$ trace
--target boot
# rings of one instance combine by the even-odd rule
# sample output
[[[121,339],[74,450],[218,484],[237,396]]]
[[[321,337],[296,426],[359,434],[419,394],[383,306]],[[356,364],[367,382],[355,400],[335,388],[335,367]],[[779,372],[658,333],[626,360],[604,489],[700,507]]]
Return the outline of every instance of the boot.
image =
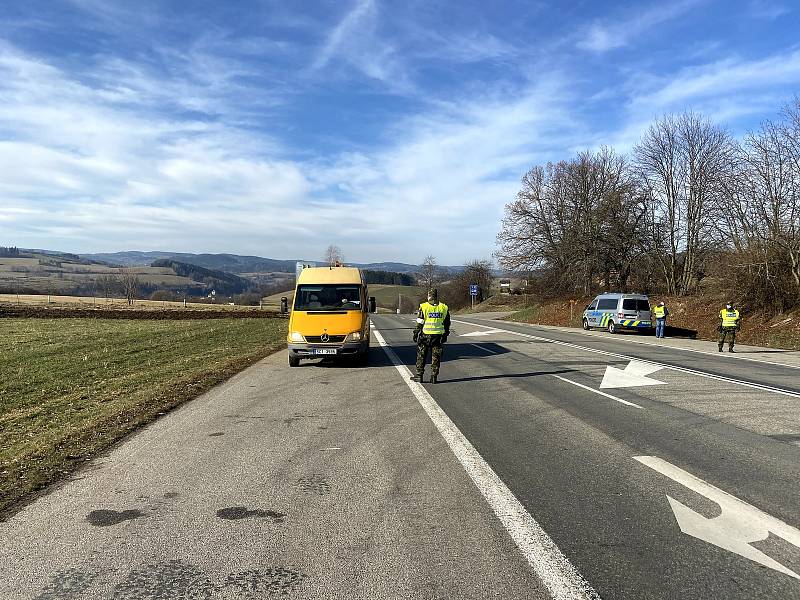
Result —
[[[436,384],[437,382],[438,374],[435,374],[431,376],[430,384]]]
[[[423,382],[423,377],[424,373],[417,373],[417,374],[411,377],[411,381],[418,382],[420,383]]]
[[[721,345],[718,347],[718,351],[721,352],[723,351],[723,347]]]
[[[735,352],[732,346],[731,348],[730,346],[729,351],[730,353],[734,353]]]

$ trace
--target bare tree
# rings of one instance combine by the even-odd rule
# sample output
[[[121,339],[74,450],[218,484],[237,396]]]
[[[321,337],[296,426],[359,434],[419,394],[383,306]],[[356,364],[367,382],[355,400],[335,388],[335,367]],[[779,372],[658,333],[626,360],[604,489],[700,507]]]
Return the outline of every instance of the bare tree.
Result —
[[[720,222],[725,224],[725,231],[736,253],[727,263],[732,270],[728,280],[751,304],[774,308],[781,311],[800,301],[800,136],[795,136],[790,110],[786,112],[789,117],[784,123],[765,122],[758,131],[748,134],[739,147],[737,155],[725,184],[726,199],[720,210]]]
[[[138,276],[133,269],[127,268],[120,268],[117,276],[118,282],[127,301],[128,305],[132,305],[139,292],[139,281]]]
[[[639,236],[644,214],[644,203],[625,160],[607,147],[595,153],[583,152],[571,160],[532,169],[522,178],[522,188],[514,201],[506,206],[504,219],[498,236],[499,250],[495,253],[501,267],[512,272],[537,272],[548,282],[547,287],[554,292],[579,291],[587,296],[600,279],[607,288],[627,285],[635,258],[643,251]]]
[[[468,306],[471,302],[470,285],[478,285],[478,301],[482,301],[490,296],[493,278],[493,263],[487,259],[475,259],[465,263],[463,269],[453,275],[440,292],[440,298],[452,308],[456,309]]]
[[[110,296],[119,286],[117,278],[109,274],[100,275],[96,280],[97,287],[102,291],[103,296],[108,300]]]
[[[421,286],[427,289],[430,289],[436,286],[441,280],[441,269],[438,265],[435,257],[431,255],[427,255],[420,266],[420,270],[418,274],[418,280]]]
[[[667,115],[653,123],[634,150],[636,164],[646,190],[649,203],[649,232],[652,249],[661,265],[669,294],[686,293],[696,280],[701,261],[710,247],[711,204],[722,197],[720,183],[734,146],[728,134],[721,128],[693,113],[685,113],[678,116]]]
[[[341,265],[344,259],[341,250],[338,246],[331,244],[333,245],[329,245],[325,252],[324,258],[323,260],[330,266],[334,266]]]

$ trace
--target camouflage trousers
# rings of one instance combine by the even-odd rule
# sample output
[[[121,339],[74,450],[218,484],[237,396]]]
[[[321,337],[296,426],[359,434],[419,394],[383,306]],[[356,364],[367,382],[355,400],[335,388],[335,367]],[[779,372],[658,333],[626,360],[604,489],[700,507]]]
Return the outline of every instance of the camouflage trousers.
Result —
[[[421,375],[424,371],[428,353],[430,352],[431,356],[431,371],[432,375],[438,375],[443,350],[442,335],[432,335],[420,334],[418,340],[416,367],[417,374]]]
[[[726,328],[724,327],[719,329],[718,346],[721,350],[726,340],[726,338],[729,339],[729,349],[732,349],[734,347],[736,334],[736,328],[730,327]]]

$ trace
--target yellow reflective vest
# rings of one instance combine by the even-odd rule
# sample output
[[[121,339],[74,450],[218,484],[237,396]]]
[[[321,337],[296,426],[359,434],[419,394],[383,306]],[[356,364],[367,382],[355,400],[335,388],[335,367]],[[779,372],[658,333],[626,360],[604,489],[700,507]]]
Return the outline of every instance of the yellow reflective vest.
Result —
[[[720,318],[722,322],[722,328],[730,328],[737,327],[739,322],[740,316],[738,309],[733,309],[729,311],[725,308],[720,311]]]
[[[653,308],[653,312],[656,319],[662,319],[666,318],[666,307],[657,305]]]
[[[433,335],[443,335],[445,331],[444,323],[448,313],[448,306],[441,302],[435,305],[425,302],[419,307],[423,314],[424,322],[422,330],[424,334]]]

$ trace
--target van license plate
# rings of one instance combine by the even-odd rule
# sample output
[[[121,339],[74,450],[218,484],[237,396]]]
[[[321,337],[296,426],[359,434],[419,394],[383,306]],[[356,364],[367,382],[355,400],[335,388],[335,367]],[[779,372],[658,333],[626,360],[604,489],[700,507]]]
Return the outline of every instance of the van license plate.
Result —
[[[334,355],[338,352],[337,351],[336,349],[314,349],[314,354],[321,355]]]

